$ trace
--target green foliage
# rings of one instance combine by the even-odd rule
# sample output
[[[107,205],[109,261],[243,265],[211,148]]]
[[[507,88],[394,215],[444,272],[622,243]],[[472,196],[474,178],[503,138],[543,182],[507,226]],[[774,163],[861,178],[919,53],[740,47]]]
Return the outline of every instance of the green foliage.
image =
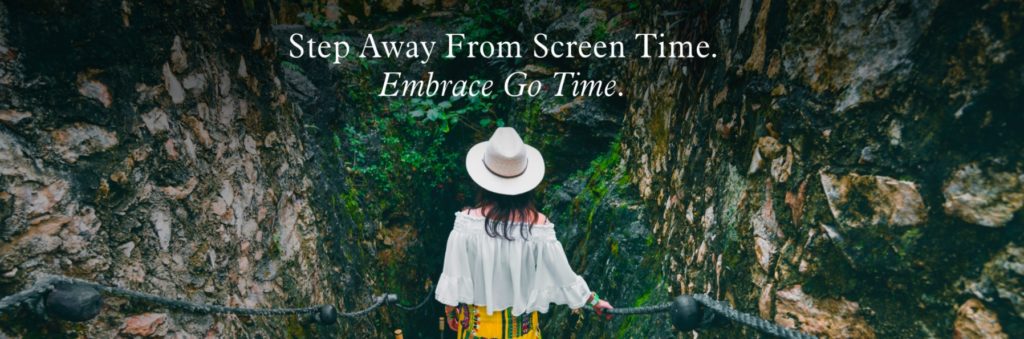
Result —
[[[428,127],[433,126],[443,133],[447,133],[464,117],[470,114],[487,113],[492,113],[493,107],[490,97],[475,96],[469,97],[452,96],[450,99],[436,102],[431,98],[413,98],[408,101],[397,100],[391,103],[390,108],[394,115],[400,119],[405,119],[407,123],[414,124],[420,123]],[[481,126],[485,127],[484,120],[490,123],[491,119],[485,118],[481,121]]]
[[[289,69],[296,72],[303,73],[303,69],[299,66],[289,61],[285,60],[284,59],[281,63],[282,68]]]
[[[599,41],[604,40],[608,38],[607,25],[605,22],[598,22],[595,26],[592,35],[592,39]]]
[[[305,26],[319,32],[335,32],[339,29],[336,21],[329,20],[325,15],[314,10],[314,11],[301,12],[298,16],[303,22]]]
[[[480,1],[479,5],[471,4],[466,7],[474,9],[457,19],[456,24],[458,28],[457,32],[465,34],[465,39],[469,41],[482,41],[486,40],[495,41],[499,41],[509,37],[513,37],[518,36],[515,24],[520,21],[513,17],[513,13],[508,8],[496,8],[491,4]],[[457,48],[454,53],[458,56],[461,52],[461,48]]]
[[[343,158],[359,184],[374,187],[362,193],[379,192],[389,194],[388,199],[376,199],[370,196],[366,201],[380,201],[383,208],[399,203],[415,192],[431,192],[452,183],[452,173],[459,173],[461,152],[450,152],[451,131],[457,126],[478,129],[475,123],[483,115],[491,118],[482,118],[497,124],[504,124],[500,119],[493,119],[491,99],[486,97],[453,97],[438,102],[431,98],[414,98],[392,101],[385,112],[373,112],[361,121],[349,125],[339,134],[334,134],[331,142],[337,150],[348,149]],[[354,203],[354,192],[350,192],[344,199],[346,207],[353,215]]]

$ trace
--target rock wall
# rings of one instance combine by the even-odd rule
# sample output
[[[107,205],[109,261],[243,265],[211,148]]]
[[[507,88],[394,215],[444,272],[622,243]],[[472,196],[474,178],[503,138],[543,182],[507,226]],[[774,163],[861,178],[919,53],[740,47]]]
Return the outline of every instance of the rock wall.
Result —
[[[340,270],[322,258],[330,253],[319,240],[330,235],[311,207],[313,183],[305,168],[307,160],[301,118],[292,108],[275,68],[275,43],[269,38],[271,9],[252,2],[200,1],[134,2],[128,1],[5,1],[0,4],[0,274],[0,294],[13,293],[28,285],[39,272],[62,274],[187,300],[248,307],[289,306],[337,302],[334,274]],[[318,328],[297,317],[273,318],[198,315],[176,312],[113,298],[96,320],[80,324],[41,320],[27,308],[0,316],[2,335],[38,337],[142,335],[197,336],[282,336],[318,333]]]
[[[1021,58],[1023,5],[1018,1],[896,1],[880,2],[741,0],[701,6],[690,3],[648,7],[644,16],[658,18],[644,28],[680,27],[669,31],[674,39],[711,39],[719,58],[700,61],[631,60],[628,66],[631,94],[621,145],[623,161],[654,221],[650,227],[668,255],[661,271],[670,278],[669,293],[708,293],[738,308],[814,334],[832,337],[1014,337],[1024,333],[1019,265],[1024,201],[1024,139],[1016,132],[1024,126]],[[749,330],[730,326],[701,333],[725,336],[750,336]]]
[[[1024,197],[1024,140],[1014,132],[1023,127],[1021,37],[1024,9],[1019,1],[900,0],[884,2],[737,0],[718,2],[598,2],[585,6],[550,0],[488,6],[452,1],[168,2],[57,2],[5,1],[0,6],[0,291],[5,294],[25,288],[36,272],[60,273],[190,300],[258,307],[331,303],[350,310],[364,306],[370,293],[397,292],[405,302],[416,301],[440,270],[441,247],[454,211],[472,201],[472,187],[461,169],[461,152],[487,136],[497,120],[520,129],[549,159],[548,182],[539,189],[543,210],[555,221],[573,267],[603,296],[621,306],[655,304],[681,293],[707,293],[740,309],[810,333],[832,337],[1019,337],[1024,331],[1022,208]],[[373,31],[378,37],[429,40],[459,29],[477,39],[522,39],[542,31],[557,39],[630,40],[634,32],[662,32],[675,40],[711,40],[716,60],[440,60],[426,67],[415,62],[347,60],[340,65],[282,58],[281,40],[295,31],[322,31],[361,43],[360,33]],[[340,321],[336,327],[316,327],[297,317],[271,318],[190,315],[111,298],[99,319],[83,324],[43,321],[29,309],[0,316],[4,335],[21,336],[327,336],[344,334],[379,337],[401,327],[408,334],[435,335],[439,304],[410,313],[382,309],[366,321]],[[592,78],[621,80],[626,98],[551,98],[439,104],[375,98],[383,69],[415,77],[430,69],[445,77],[500,77],[516,69],[542,79],[557,71],[578,71]],[[665,317],[622,317],[609,323],[556,308],[542,318],[545,337],[676,337]],[[402,116],[416,109],[469,108],[453,126]],[[752,331],[720,320],[700,336],[748,337]]]

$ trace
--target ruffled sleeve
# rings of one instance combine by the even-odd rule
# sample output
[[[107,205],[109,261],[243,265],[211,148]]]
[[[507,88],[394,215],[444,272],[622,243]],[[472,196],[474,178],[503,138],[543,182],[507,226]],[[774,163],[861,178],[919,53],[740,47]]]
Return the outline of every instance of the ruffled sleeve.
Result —
[[[443,268],[435,294],[436,300],[446,305],[454,306],[460,303],[487,307],[488,313],[511,308],[514,315],[535,311],[546,312],[551,304],[560,304],[575,308],[582,307],[592,294],[586,282],[572,270],[561,243],[556,239],[553,225],[535,225],[530,235],[525,239],[508,240],[488,236],[483,230],[483,218],[457,213],[456,222],[447,242]]]

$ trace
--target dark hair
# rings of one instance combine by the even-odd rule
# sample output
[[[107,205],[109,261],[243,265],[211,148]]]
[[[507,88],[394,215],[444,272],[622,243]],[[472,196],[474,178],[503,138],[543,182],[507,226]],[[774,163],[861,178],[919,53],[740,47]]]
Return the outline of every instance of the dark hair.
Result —
[[[538,221],[540,213],[535,207],[533,190],[517,195],[504,195],[491,192],[478,187],[475,207],[480,209],[485,218],[485,232],[492,237],[501,237],[507,240],[514,240],[512,231],[514,227],[519,226],[520,235],[524,240],[532,230],[533,225]]]

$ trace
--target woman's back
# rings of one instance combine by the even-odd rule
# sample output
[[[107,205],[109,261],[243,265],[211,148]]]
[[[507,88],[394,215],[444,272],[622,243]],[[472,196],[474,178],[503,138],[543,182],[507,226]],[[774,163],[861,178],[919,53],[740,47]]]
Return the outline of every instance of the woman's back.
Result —
[[[546,312],[550,304],[564,304],[576,309],[588,303],[598,311],[612,308],[609,304],[600,300],[596,293],[592,293],[584,280],[573,271],[556,236],[554,225],[534,206],[533,191],[542,181],[545,170],[543,158],[536,149],[525,144],[514,129],[504,127],[498,129],[489,141],[480,143],[471,148],[466,157],[466,169],[472,180],[479,186],[476,207],[455,213],[454,226],[447,240],[443,270],[437,284],[435,298],[445,305],[449,327],[459,332],[459,338],[540,338],[537,312]]]
[[[576,308],[583,306],[591,294],[585,281],[572,271],[561,244],[557,239],[554,225],[548,222],[536,224],[527,232],[511,232],[513,240],[488,235],[485,229],[485,217],[468,212],[457,212],[453,229],[448,239],[443,273],[438,283],[438,301],[448,305],[467,304],[487,307],[489,312],[511,308],[514,315],[535,311],[546,312],[550,303],[563,304]],[[526,227],[530,225],[516,223],[513,227]]]

